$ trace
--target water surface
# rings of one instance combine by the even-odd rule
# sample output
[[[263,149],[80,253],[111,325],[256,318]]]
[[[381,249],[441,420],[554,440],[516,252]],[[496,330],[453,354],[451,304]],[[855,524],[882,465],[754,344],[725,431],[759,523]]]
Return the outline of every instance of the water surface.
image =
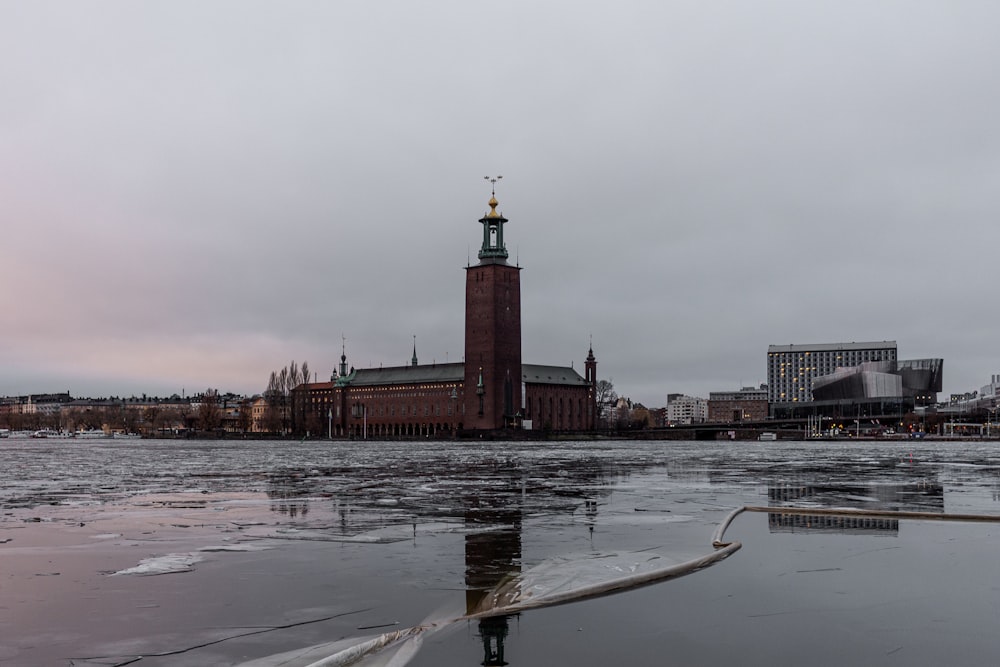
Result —
[[[879,442],[796,443],[608,442],[527,443],[0,440],[5,463],[0,530],[0,664],[200,665],[236,664],[307,646],[459,617],[509,577],[531,576],[540,565],[556,563],[568,582],[595,575],[615,577],[610,554],[652,554],[656,559],[682,561],[711,551],[712,532],[732,509],[743,505],[999,514],[1000,458],[993,443]],[[801,516],[777,512],[739,516],[726,537],[743,541],[743,549],[720,564],[678,579],[615,595],[484,621],[464,621],[426,638],[410,664],[604,665],[615,659],[634,664],[996,664],[1000,653],[990,635],[1000,617],[1000,593],[992,581],[997,524]]]

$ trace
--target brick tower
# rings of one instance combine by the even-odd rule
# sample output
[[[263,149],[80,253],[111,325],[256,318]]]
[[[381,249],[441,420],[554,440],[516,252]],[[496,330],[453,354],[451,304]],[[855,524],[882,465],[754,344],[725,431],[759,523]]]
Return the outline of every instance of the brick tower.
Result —
[[[483,240],[478,264],[467,267],[465,342],[465,403],[464,428],[474,430],[494,430],[515,424],[522,413],[521,396],[522,371],[521,367],[520,268],[507,263],[508,254],[503,241],[503,225],[508,221],[497,211],[495,186],[489,203],[490,211],[478,221],[483,225]]]

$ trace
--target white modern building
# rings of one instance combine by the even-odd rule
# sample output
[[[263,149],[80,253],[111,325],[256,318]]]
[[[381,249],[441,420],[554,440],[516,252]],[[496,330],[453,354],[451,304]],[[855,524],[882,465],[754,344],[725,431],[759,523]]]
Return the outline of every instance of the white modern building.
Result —
[[[986,398],[995,399],[1000,397],[1000,375],[992,375],[990,384],[984,385],[981,389],[979,393],[980,398]]]
[[[768,346],[767,373],[768,401],[773,404],[780,403],[808,402],[813,400],[812,391],[813,379],[834,373],[837,369],[857,366],[864,362],[897,361],[897,343],[893,341],[794,345],[772,345]]]
[[[668,396],[666,408],[666,419],[669,424],[688,425],[707,421],[708,413],[708,401],[703,398],[677,394],[672,394]]]

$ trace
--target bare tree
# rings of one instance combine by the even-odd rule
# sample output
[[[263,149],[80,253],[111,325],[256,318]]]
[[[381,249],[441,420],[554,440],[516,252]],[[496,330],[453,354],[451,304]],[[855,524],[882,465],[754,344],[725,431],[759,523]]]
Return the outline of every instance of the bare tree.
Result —
[[[281,412],[283,400],[283,393],[282,382],[278,373],[272,370],[264,396],[266,403],[263,419],[263,427],[265,431],[274,433],[281,430],[282,420]],[[287,368],[282,371],[287,374]]]
[[[249,431],[252,425],[252,411],[253,401],[249,398],[243,398],[240,402],[239,407],[238,426],[242,433],[245,434]]]
[[[597,408],[597,415],[599,424],[606,427],[609,422],[609,414],[618,397],[614,389],[612,379],[600,380],[596,383],[596,391],[595,400]]]
[[[305,424],[297,424],[290,402],[291,395],[294,389],[300,385],[309,382],[309,368],[307,362],[303,362],[301,367],[293,360],[290,364],[279,371],[272,371],[264,395],[267,404],[265,410],[263,421],[264,429],[271,432],[280,432],[284,434],[290,431],[297,432]]]
[[[219,403],[219,395],[217,390],[209,388],[203,393],[198,413],[198,424],[200,429],[204,431],[213,431],[220,427],[222,423],[222,412]]]
[[[145,433],[155,435],[157,428],[160,424],[163,411],[159,406],[147,406],[143,411],[143,421],[145,425]]]
[[[137,409],[128,409],[127,407],[123,407],[123,422],[124,430],[128,433],[139,433],[142,423],[141,414]]]

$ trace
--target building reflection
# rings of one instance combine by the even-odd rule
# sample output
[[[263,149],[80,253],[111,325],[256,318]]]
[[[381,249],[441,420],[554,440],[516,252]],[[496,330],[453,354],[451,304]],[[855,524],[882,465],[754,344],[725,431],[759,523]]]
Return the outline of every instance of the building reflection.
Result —
[[[503,582],[521,572],[522,543],[522,510],[520,506],[483,507],[481,498],[468,499],[471,506],[466,510],[465,521],[468,532],[465,537],[465,554],[466,614],[473,614],[493,607],[493,601],[488,597]],[[504,659],[505,643],[509,630],[509,616],[497,616],[478,620],[478,635],[482,642],[484,658],[480,664],[486,666],[500,666],[509,664]]]
[[[300,472],[292,471],[283,474],[279,473],[269,475],[267,493],[268,497],[271,501],[269,510],[283,514],[287,514],[290,518],[305,517],[309,512],[309,497],[312,490],[310,485],[306,483],[304,477]]]
[[[899,523],[898,519],[840,515],[816,515],[772,512],[767,514],[769,531],[773,533],[801,533],[818,532],[852,534],[867,534],[898,535]]]
[[[838,507],[879,511],[944,512],[944,485],[932,480],[920,480],[898,484],[786,483],[768,485],[768,500],[770,506],[807,502],[828,507]],[[774,511],[768,513],[768,526],[771,533],[783,532],[792,533],[820,532],[850,534],[869,534],[898,535],[899,519],[885,517],[815,514]]]
[[[789,504],[804,501],[827,507],[844,507],[873,510],[898,511],[944,512],[944,489],[942,484],[935,480],[926,479],[902,483],[878,483],[864,484],[801,482],[786,482],[768,485],[768,500],[770,505]]]
[[[444,457],[422,468],[407,470],[409,483],[400,483],[397,470],[330,467],[291,468],[267,475],[267,491],[272,511],[301,518],[309,512],[309,501],[316,501],[318,529],[348,535],[413,522],[431,517],[442,520],[457,518],[464,522],[466,614],[474,614],[493,609],[499,602],[491,597],[503,584],[522,573],[523,517],[544,513],[572,515],[582,509],[585,524],[592,533],[597,522],[599,501],[610,493],[615,482],[629,475],[629,467],[594,457],[572,462],[554,461],[532,467],[529,475],[519,462],[496,458],[485,458],[457,465]],[[510,619],[518,613],[477,619],[477,636],[482,645],[484,666],[508,665],[505,655]],[[448,496],[414,492],[415,487],[446,489]]]

